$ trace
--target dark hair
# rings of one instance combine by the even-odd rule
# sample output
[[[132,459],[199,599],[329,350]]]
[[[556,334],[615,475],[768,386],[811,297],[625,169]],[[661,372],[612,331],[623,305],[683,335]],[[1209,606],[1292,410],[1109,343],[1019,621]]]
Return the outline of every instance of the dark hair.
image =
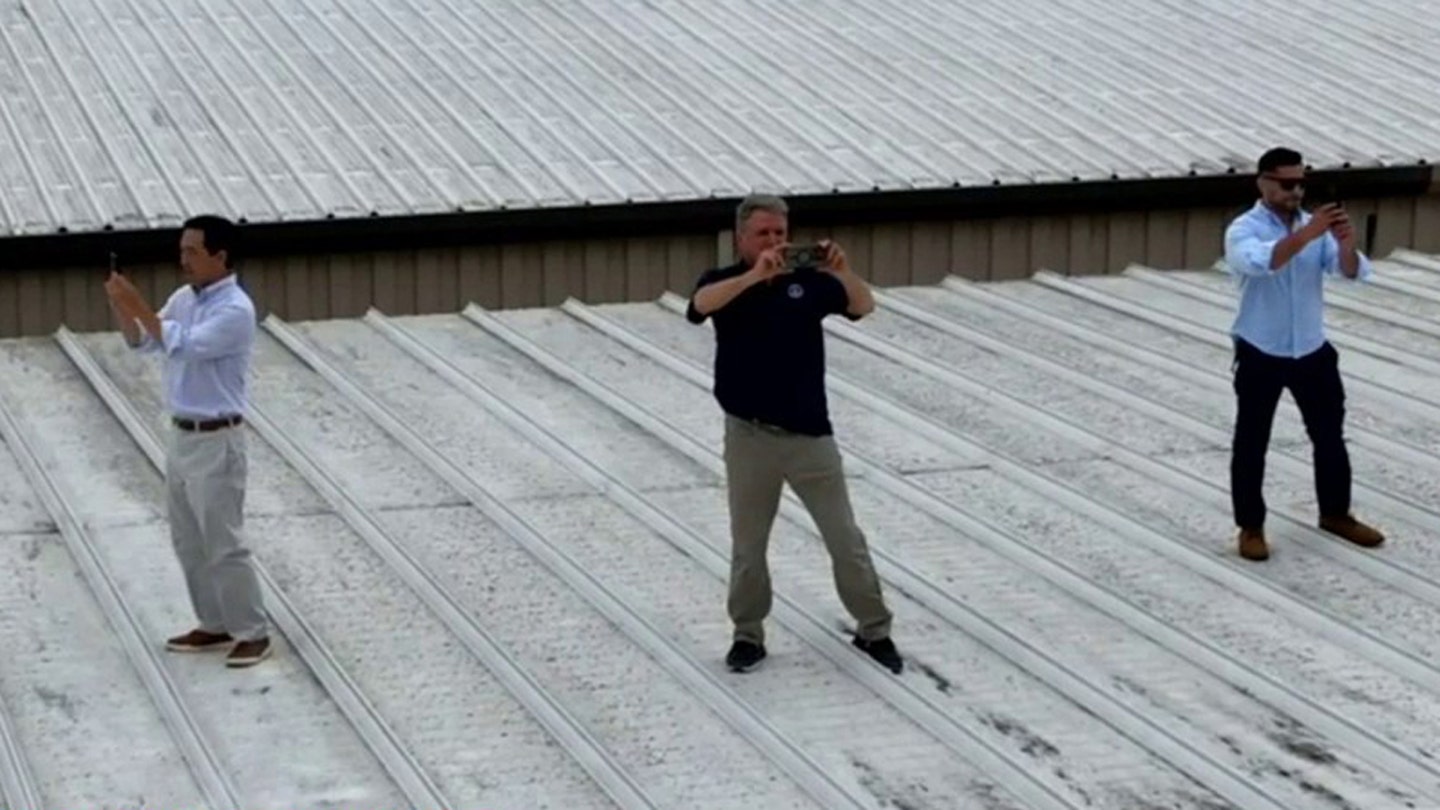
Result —
[[[1283,147],[1277,147],[1269,150],[1262,155],[1258,163],[1258,171],[1263,174],[1282,167],[1297,166],[1304,166],[1303,156],[1297,151]]]
[[[228,219],[215,215],[199,215],[186,220],[181,229],[193,229],[202,232],[205,249],[212,255],[222,250],[227,252],[226,266],[233,269],[236,259],[237,226]]]

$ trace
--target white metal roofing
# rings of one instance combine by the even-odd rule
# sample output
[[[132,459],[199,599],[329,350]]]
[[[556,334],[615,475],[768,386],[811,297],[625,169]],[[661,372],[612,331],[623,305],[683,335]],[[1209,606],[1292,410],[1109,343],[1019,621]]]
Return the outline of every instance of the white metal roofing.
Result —
[[[1343,358],[1357,514],[1389,532],[1384,548],[1365,552],[1316,531],[1308,440],[1288,400],[1279,410],[1267,472],[1273,559],[1257,566],[1235,555],[1227,479],[1233,399],[1228,372],[1234,291],[1218,272],[1153,273],[889,289],[876,316],[854,325],[832,319],[828,343],[830,399],[858,521],[869,537],[908,669],[892,677],[850,646],[822,543],[798,501],[784,500],[769,553],[777,595],[764,668],[744,676],[724,672],[729,533],[723,472],[723,421],[709,389],[713,336],[679,317],[673,301],[288,324],[269,320],[257,346],[246,524],[277,633],[278,655],[254,670],[228,672],[215,656],[169,656],[158,642],[192,621],[166,532],[159,370],[110,334],[0,341],[0,804],[8,808],[128,806],[315,809],[331,807],[802,808],[1224,808],[1307,810],[1440,807],[1440,460],[1440,259],[1397,253],[1368,285],[1332,284],[1328,322]]]
[[[796,193],[1209,174],[1249,166],[1263,149],[1283,141],[1303,150],[1315,166],[1409,164],[1440,158],[1440,2],[1421,0],[1350,4],[1305,0],[1277,5],[1230,0],[790,0],[220,0],[6,0],[0,3],[0,235],[162,226],[203,210],[265,221],[692,199],[760,189]]]

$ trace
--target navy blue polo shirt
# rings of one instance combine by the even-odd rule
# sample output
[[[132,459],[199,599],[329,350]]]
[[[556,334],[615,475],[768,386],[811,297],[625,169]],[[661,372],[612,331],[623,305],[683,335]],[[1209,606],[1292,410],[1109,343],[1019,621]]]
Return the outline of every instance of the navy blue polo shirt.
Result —
[[[765,423],[795,433],[813,436],[832,435],[825,385],[825,356],[822,320],[831,314],[842,314],[854,321],[859,317],[848,314],[848,295],[841,281],[828,272],[802,269],[751,286],[725,306],[712,313],[717,345],[714,368],[714,394],[723,411],[737,418]],[[743,274],[748,268],[745,262],[706,271],[697,282],[695,290]],[[686,316],[691,323],[702,324],[707,317],[696,310],[693,295]]]

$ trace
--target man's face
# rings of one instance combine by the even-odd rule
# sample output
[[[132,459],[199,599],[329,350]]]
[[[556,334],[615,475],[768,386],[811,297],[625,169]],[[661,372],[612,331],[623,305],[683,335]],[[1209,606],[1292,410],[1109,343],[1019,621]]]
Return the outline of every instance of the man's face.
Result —
[[[785,215],[763,210],[756,210],[741,225],[736,239],[738,253],[747,264],[753,265],[762,251],[785,244],[788,239],[788,219]]]
[[[201,285],[210,283],[224,277],[228,271],[226,265],[227,253],[222,250],[212,254],[205,248],[204,232],[197,229],[184,229],[182,233],[180,244],[180,265],[185,283]]]
[[[1263,201],[1272,208],[1282,211],[1293,212],[1299,209],[1304,197],[1305,170],[1303,166],[1296,165],[1279,167],[1261,175],[1258,182]]]

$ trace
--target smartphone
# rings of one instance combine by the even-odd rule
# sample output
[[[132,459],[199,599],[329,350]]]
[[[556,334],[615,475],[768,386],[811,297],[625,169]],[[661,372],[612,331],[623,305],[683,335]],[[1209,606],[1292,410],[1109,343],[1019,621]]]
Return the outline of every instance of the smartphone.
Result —
[[[792,271],[817,269],[825,263],[827,251],[824,245],[820,244],[792,246],[785,250],[785,268]]]
[[[110,274],[123,274],[123,272],[118,265],[118,257],[116,252],[112,251],[109,254],[109,262],[107,274],[107,279]]]

